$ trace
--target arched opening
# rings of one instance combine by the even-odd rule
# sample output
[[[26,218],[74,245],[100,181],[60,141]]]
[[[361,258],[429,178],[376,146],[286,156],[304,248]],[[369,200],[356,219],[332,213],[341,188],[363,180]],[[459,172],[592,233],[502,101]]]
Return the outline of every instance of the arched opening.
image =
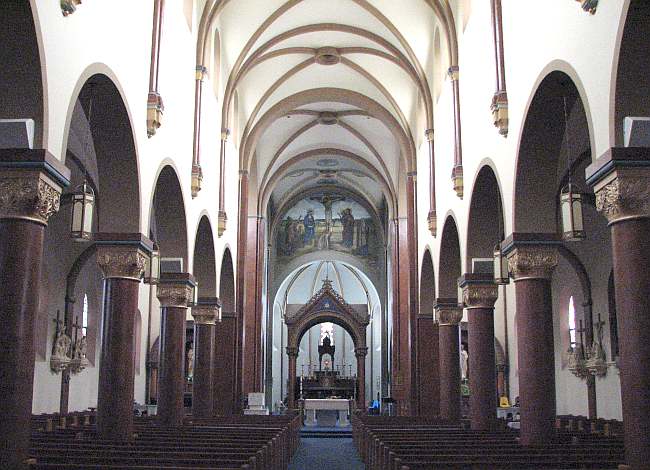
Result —
[[[466,272],[484,272],[493,269],[493,254],[495,245],[503,240],[504,230],[501,194],[499,189],[499,185],[493,170],[488,166],[484,166],[479,172],[475,182],[470,204],[467,241]]]
[[[417,360],[417,369],[419,398],[420,407],[419,414],[426,416],[433,416],[439,413],[439,335],[438,327],[434,324],[435,284],[435,276],[432,257],[430,251],[426,250],[423,255],[420,279],[419,305],[420,309],[418,317]]]
[[[43,82],[40,53],[34,19],[30,2],[18,0],[6,0],[0,7],[0,45],[0,61],[3,71],[3,78],[0,83],[0,148],[42,148],[44,139],[44,120]],[[27,141],[26,126],[33,130],[33,142]]]
[[[440,249],[439,276],[439,286],[438,297],[458,300],[458,279],[461,275],[461,263],[460,246],[458,232],[455,220],[452,216],[448,216],[446,220],[443,228]]]
[[[647,39],[650,34],[650,4],[644,0],[631,0],[626,20],[620,49],[616,80],[615,111],[615,117],[613,125],[615,126],[616,146],[624,146],[624,118],[629,117],[637,117],[650,118],[650,56],[647,52]],[[631,146],[648,146],[647,127],[640,134],[645,136],[644,143],[637,142]]]
[[[215,326],[215,342],[213,366],[213,383],[214,397],[213,408],[216,416],[228,416],[233,414],[236,404],[236,372],[237,316],[235,309],[235,288],[233,262],[230,249],[226,248],[221,261],[219,280],[219,295],[222,305],[222,321]]]
[[[150,223],[150,233],[152,240],[158,243],[161,255],[161,272],[187,272],[187,233],[184,202],[181,187],[175,171],[171,166],[165,166],[160,173],[155,186]]]
[[[193,274],[198,285],[200,297],[215,297],[217,292],[216,283],[216,269],[213,234],[210,222],[207,216],[203,216],[200,220],[195,239],[193,259]]]

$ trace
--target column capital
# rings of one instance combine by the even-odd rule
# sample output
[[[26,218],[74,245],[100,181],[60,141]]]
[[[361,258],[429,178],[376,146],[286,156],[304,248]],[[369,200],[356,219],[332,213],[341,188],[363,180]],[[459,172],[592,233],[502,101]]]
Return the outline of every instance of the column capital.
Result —
[[[193,276],[188,273],[162,273],[157,289],[157,296],[160,302],[161,307],[165,308],[169,307],[184,308],[188,308],[193,300],[193,290],[196,284]]]
[[[432,128],[430,128],[425,130],[425,136],[428,142],[432,142],[434,139],[434,129]]]
[[[227,219],[228,221],[227,215],[225,211],[220,211],[218,212],[217,221],[217,229],[218,237],[221,237],[225,231],[227,227]]]
[[[498,297],[498,287],[494,282],[493,276],[480,273],[468,273],[459,278],[458,285],[462,289],[464,306],[469,309],[492,309]]]
[[[607,219],[610,225],[625,220],[644,218],[650,218],[650,149],[633,147],[612,148],[586,169],[587,183],[593,187],[596,195],[596,207]]]
[[[139,281],[142,277],[153,247],[153,242],[141,234],[137,233],[130,234],[126,233],[99,233],[94,236],[95,244],[97,249],[96,259],[105,279],[115,278],[122,279],[127,279]]]
[[[553,233],[513,233],[502,242],[502,251],[507,257],[511,275],[515,281],[530,279],[549,279],[558,263],[558,246],[560,243],[558,235]]]
[[[463,309],[461,305],[459,305],[457,299],[447,298],[438,298],[434,306],[435,319],[438,324],[442,326],[451,326],[458,325],[462,319],[463,315]]]
[[[299,353],[299,348],[297,347],[288,347],[287,345],[286,350],[286,352],[289,357],[293,357],[297,358]]]
[[[195,324],[210,325],[215,325],[217,320],[219,310],[221,307],[221,303],[218,298],[214,297],[215,298],[199,298],[196,305],[192,306],[191,311]]]
[[[59,210],[62,189],[69,185],[70,171],[55,157],[46,150],[38,149],[0,149],[0,219],[17,219],[28,220],[47,225],[48,219]]]
[[[448,75],[452,81],[457,81],[459,78],[459,67],[457,66],[452,66],[447,70]]]
[[[366,347],[361,347],[359,348],[355,348],[355,355],[357,358],[362,357],[366,357],[368,352],[368,348]]]

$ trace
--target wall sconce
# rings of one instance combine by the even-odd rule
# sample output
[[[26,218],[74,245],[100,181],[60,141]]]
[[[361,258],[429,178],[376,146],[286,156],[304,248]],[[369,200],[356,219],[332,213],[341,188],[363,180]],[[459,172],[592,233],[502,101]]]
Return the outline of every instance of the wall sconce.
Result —
[[[158,284],[160,279],[160,264],[161,260],[160,251],[158,245],[154,242],[150,257],[145,268],[144,281],[145,283],[153,285]]]
[[[91,187],[85,182],[76,189],[72,196],[71,236],[75,241],[89,241],[92,237],[92,226],[94,209],[95,195]]]
[[[509,284],[509,269],[507,260],[501,248],[501,243],[498,243],[494,249],[494,280],[495,284],[500,285],[505,285]]]
[[[583,213],[582,209],[583,195],[579,192],[574,184],[570,182],[561,190],[560,202],[562,221],[562,238],[567,241],[578,241],[586,238],[586,234],[584,228]]]

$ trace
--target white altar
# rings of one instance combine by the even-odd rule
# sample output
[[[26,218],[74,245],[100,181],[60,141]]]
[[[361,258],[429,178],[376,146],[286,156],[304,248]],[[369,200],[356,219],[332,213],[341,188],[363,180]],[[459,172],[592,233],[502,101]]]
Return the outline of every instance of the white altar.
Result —
[[[348,415],[350,412],[351,401],[346,399],[304,399],[305,426],[315,426],[318,424],[316,416],[317,411],[335,410],[338,411],[338,419],[337,426],[349,426]]]

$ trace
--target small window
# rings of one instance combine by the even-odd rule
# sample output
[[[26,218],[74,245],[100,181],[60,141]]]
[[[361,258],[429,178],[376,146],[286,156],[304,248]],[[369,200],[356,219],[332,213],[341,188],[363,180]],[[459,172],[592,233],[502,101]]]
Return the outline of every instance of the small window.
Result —
[[[576,346],[576,323],[575,310],[574,299],[572,295],[569,299],[568,312],[568,320],[570,339],[571,345],[570,343],[571,348]]]
[[[85,337],[87,335],[88,321],[88,298],[87,294],[84,294],[83,304],[82,317],[82,333]]]

